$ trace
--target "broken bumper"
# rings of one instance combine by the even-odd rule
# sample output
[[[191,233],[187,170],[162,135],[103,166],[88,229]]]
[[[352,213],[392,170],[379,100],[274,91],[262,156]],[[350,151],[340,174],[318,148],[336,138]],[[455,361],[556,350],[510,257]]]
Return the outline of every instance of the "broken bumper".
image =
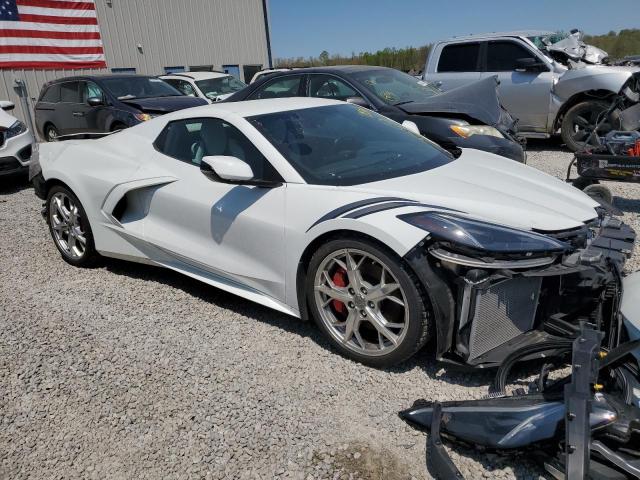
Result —
[[[625,262],[631,254],[635,240],[635,232],[616,218],[606,216],[589,226],[553,235],[575,246],[573,250],[559,257],[494,260],[467,256],[426,240],[410,252],[405,257],[423,283],[431,301],[437,330],[437,356],[439,360],[483,368],[500,365],[512,351],[558,339],[571,337],[577,333],[580,319],[591,321],[606,334],[605,343],[612,346],[618,342],[618,315],[623,287],[621,273]],[[544,349],[533,352],[527,359],[547,356],[554,352]]]

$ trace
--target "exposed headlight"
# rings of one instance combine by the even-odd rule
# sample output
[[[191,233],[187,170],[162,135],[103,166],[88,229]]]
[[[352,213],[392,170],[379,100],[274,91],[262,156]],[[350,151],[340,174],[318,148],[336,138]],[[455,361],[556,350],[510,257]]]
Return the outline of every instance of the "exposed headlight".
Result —
[[[483,135],[495,137],[500,138],[505,138],[500,131],[493,127],[484,125],[451,125],[450,129],[459,136],[465,138],[470,137],[474,135]]]
[[[511,253],[530,254],[546,252],[562,252],[572,247],[568,244],[544,235],[474,220],[431,212],[400,215],[399,218],[408,223],[429,232],[434,239],[448,242],[454,245],[464,246],[474,250],[479,250],[498,253]]]
[[[5,138],[8,139],[16,136],[26,132],[27,130],[27,126],[22,122],[18,120],[13,124],[9,128],[5,130]]]
[[[142,121],[142,122],[150,120],[156,116],[146,113],[137,113],[133,115],[137,120]]]

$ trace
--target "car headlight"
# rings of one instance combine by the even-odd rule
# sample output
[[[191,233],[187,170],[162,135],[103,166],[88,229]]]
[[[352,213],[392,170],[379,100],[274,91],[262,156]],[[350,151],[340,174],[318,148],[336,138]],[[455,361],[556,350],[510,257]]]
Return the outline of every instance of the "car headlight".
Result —
[[[137,120],[142,121],[142,122],[150,120],[156,117],[156,115],[152,115],[147,113],[137,113],[133,115]]]
[[[459,217],[431,212],[425,213],[412,213],[399,216],[401,220],[429,232],[435,239],[481,251],[500,253],[519,253],[523,255],[546,252],[562,252],[572,247],[568,244],[541,234]]]
[[[22,122],[18,120],[13,124],[9,127],[9,128],[5,130],[5,138],[8,139],[19,135],[26,132],[27,130],[27,126]]]
[[[503,134],[500,131],[493,127],[484,125],[451,125],[450,129],[459,136],[464,138],[468,138],[474,135],[482,135],[495,137],[500,138],[504,138]]]

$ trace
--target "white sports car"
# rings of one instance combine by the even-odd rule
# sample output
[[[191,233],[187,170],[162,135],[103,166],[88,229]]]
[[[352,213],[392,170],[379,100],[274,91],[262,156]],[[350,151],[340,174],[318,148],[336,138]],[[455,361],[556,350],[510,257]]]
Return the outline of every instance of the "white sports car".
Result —
[[[179,111],[99,139],[66,141],[42,145],[32,175],[38,196],[45,200],[44,213],[55,243],[64,260],[79,267],[93,264],[103,255],[166,267],[295,317],[313,317],[338,351],[354,359],[379,367],[407,360],[432,338],[437,359],[475,366],[497,365],[514,349],[531,348],[541,355],[540,346],[576,331],[579,319],[595,321],[610,337],[618,335],[618,305],[621,294],[621,269],[636,237],[631,229],[608,215],[604,207],[573,187],[527,166],[481,151],[464,150],[458,159],[411,130],[369,110],[341,102],[307,98],[290,98],[210,105]]]

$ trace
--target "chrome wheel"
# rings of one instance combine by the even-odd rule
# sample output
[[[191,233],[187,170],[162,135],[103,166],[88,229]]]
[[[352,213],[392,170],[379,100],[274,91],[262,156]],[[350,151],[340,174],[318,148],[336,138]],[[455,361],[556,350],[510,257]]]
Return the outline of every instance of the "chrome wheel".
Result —
[[[49,205],[49,217],[51,228],[55,242],[59,248],[64,254],[73,259],[79,259],[83,257],[86,251],[87,243],[86,237],[81,225],[79,210],[73,199],[61,192],[57,192],[51,197]]]
[[[389,268],[378,258],[364,251],[356,249],[341,249],[330,254],[323,259],[316,272],[314,284],[314,296],[316,305],[323,323],[333,337],[347,348],[362,355],[375,356],[385,355],[396,349],[403,341],[407,331],[409,311],[405,295],[400,284]]]

